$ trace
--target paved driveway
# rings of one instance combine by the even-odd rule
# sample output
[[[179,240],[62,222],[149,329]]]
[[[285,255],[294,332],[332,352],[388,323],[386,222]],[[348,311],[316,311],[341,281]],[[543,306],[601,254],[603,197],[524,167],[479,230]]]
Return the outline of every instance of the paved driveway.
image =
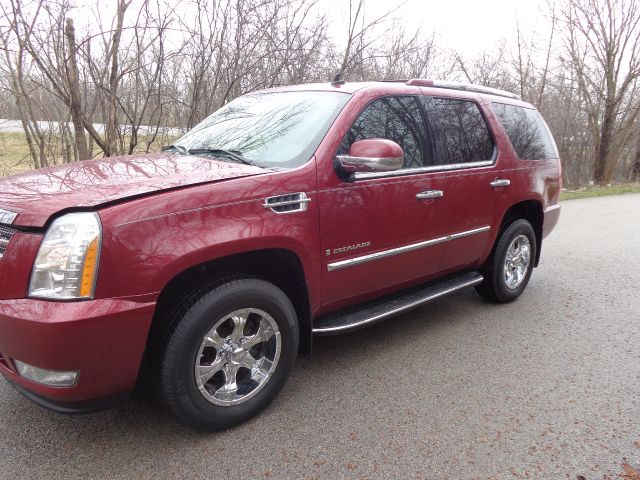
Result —
[[[238,428],[220,434],[200,435],[180,426],[152,402],[137,398],[127,407],[87,416],[67,417],[46,411],[22,398],[5,382],[0,380],[0,478],[274,478],[467,479],[476,478],[597,479],[623,472],[623,462],[640,467],[640,195],[630,195],[565,202],[559,226],[544,245],[542,262],[524,295],[514,304],[499,306],[484,303],[471,289],[397,318],[350,335],[318,339],[314,355],[300,358],[291,379],[281,396],[259,417]]]

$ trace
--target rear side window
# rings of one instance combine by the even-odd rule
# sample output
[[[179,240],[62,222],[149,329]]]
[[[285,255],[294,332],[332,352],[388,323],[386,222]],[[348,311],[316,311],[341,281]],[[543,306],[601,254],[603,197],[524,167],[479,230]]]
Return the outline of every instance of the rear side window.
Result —
[[[405,159],[404,168],[415,168],[429,165],[430,161],[425,142],[426,132],[419,105],[416,98],[411,96],[382,97],[369,104],[354,123],[344,138],[338,154],[346,154],[353,143],[362,139],[382,138],[391,140],[399,144],[403,149]]]
[[[428,121],[431,144],[435,146],[438,165],[459,164],[491,160],[494,152],[494,142],[485,120],[476,103],[472,101],[445,98],[423,97],[424,106]]]
[[[508,136],[519,158],[523,160],[532,160],[556,158],[555,148],[552,140],[539,114],[536,110],[519,106],[497,103],[493,103],[492,107]]]

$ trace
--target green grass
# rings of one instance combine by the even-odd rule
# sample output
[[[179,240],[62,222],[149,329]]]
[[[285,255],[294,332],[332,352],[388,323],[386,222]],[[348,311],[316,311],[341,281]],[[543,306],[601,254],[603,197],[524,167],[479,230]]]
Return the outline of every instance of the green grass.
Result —
[[[630,183],[628,184],[619,184],[608,186],[598,186],[588,187],[584,189],[573,191],[563,191],[561,195],[561,201],[596,197],[622,194],[627,193],[640,193],[640,183]]]
[[[15,174],[33,168],[24,134],[20,133],[0,133],[0,176]]]
[[[23,133],[16,133],[0,132],[0,177],[11,175],[33,169],[33,164],[29,152],[25,137]],[[48,153],[48,158],[51,166],[62,162],[60,155],[59,140],[54,137],[50,143]],[[168,137],[158,136],[152,145],[151,152],[157,152],[162,145],[168,144],[176,138],[174,137]],[[146,136],[139,136],[138,149],[142,151],[145,147]],[[94,153],[99,150],[94,146]],[[124,140],[129,141],[128,136]]]

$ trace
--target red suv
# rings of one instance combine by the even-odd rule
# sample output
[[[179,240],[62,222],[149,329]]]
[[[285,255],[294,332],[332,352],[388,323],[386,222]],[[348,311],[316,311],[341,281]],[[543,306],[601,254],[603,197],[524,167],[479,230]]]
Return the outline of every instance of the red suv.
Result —
[[[510,302],[522,294],[539,259],[542,240],[555,227],[560,213],[561,170],[558,152],[547,127],[535,108],[509,93],[488,88],[415,79],[406,82],[334,83],[279,88],[245,95],[227,104],[159,154],[98,159],[21,174],[0,180],[0,371],[18,390],[37,403],[62,412],[83,412],[112,404],[127,395],[140,376],[150,381],[171,411],[184,423],[203,430],[226,428],[255,415],[275,397],[285,383],[298,352],[310,353],[313,335],[329,335],[360,328],[471,285],[489,301]]]

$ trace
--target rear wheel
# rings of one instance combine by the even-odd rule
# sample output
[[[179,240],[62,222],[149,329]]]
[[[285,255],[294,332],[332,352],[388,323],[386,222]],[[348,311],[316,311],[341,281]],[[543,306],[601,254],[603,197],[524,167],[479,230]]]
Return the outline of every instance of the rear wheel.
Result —
[[[298,325],[294,307],[284,293],[274,285],[258,279],[247,278],[232,281],[206,290],[176,313],[166,334],[160,368],[160,393],[166,405],[184,423],[199,430],[218,430],[234,426],[257,414],[272,401],[284,385],[293,365],[298,349]]]
[[[537,246],[535,234],[531,225],[527,220],[519,219],[510,224],[503,230],[498,239],[491,256],[487,261],[482,270],[484,281],[476,287],[477,292],[485,299],[500,303],[506,303],[515,300],[526,288],[532,273],[537,250]]]

